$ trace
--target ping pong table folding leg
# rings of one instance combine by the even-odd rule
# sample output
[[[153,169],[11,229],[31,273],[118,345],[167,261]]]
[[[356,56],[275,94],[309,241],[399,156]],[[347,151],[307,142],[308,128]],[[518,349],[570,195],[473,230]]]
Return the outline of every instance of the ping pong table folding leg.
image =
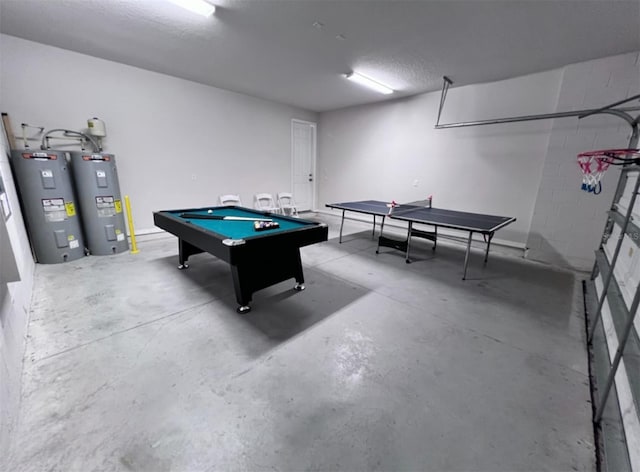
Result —
[[[466,276],[469,259],[473,232],[471,231],[470,230],[467,244],[467,248],[465,257],[463,275],[462,280],[466,280]]]
[[[376,250],[376,254],[379,254],[380,245],[380,241],[382,237],[383,233],[385,218],[385,217],[383,214],[380,231],[380,235],[378,239],[378,242]],[[375,229],[375,226],[374,227]]]
[[[340,229],[339,238],[339,242],[341,245],[342,241],[342,235],[344,222],[345,216],[345,210],[342,211],[342,216]]]
[[[483,235],[484,238],[486,243],[486,247],[484,263],[486,264],[488,261],[488,257],[491,241],[494,235],[494,233],[489,233],[488,235],[484,234]]]
[[[375,235],[376,216],[374,213],[373,218],[373,224],[372,235],[372,239],[374,239]]]
[[[405,261],[406,263],[410,263],[411,261],[409,256],[410,252],[410,245],[411,241],[412,229],[413,222],[409,221],[408,224],[408,230],[407,237],[406,250]]]

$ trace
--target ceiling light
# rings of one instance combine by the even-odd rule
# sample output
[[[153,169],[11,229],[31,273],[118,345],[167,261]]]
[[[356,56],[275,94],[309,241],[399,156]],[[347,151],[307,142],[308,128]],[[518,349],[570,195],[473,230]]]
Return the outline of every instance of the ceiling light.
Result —
[[[168,0],[175,4],[194,13],[207,17],[211,16],[215,11],[216,7],[204,0]]]
[[[390,94],[394,92],[394,90],[387,86],[377,81],[366,76],[356,72],[351,73],[346,75],[346,78],[361,85],[365,86],[380,93],[385,94]]]

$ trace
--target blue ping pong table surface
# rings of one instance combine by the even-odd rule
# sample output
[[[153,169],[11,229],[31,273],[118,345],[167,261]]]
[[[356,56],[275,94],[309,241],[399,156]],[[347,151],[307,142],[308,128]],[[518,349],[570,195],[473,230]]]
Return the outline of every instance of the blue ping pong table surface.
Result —
[[[516,220],[516,218],[492,215],[464,212],[446,209],[425,207],[426,202],[414,202],[406,204],[398,204],[390,214],[388,204],[390,203],[376,200],[365,200],[359,201],[327,204],[326,207],[386,217],[395,219],[456,229],[466,230],[481,233],[492,233]]]

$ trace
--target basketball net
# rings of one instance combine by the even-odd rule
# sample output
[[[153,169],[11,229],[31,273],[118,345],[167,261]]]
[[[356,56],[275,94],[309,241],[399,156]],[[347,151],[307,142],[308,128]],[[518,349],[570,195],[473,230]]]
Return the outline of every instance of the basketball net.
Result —
[[[581,190],[596,195],[600,194],[602,190],[601,180],[608,168],[612,165],[621,165],[640,164],[640,150],[634,149],[614,149],[610,150],[602,150],[585,152],[578,154],[577,158],[578,164],[583,174]]]

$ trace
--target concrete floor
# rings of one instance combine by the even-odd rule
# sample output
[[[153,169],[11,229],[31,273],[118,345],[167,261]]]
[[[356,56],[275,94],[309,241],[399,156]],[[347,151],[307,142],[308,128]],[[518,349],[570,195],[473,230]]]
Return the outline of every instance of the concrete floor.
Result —
[[[415,243],[414,264],[406,265],[401,253],[385,247],[377,257],[367,224],[347,222],[345,243],[337,244],[338,217],[318,216],[331,224],[330,241],[302,249],[307,291],[293,292],[293,280],[256,293],[250,314],[238,316],[228,265],[207,254],[193,256],[188,271],[177,271],[177,239],[164,235],[140,243],[141,253],[89,258],[60,265],[38,265],[24,372],[21,417],[9,470],[44,471],[356,470],[503,471],[530,470],[595,470],[594,452],[580,284],[580,275],[522,260],[496,247],[484,269],[479,249],[472,256],[468,281],[460,280],[465,248],[443,242],[434,256],[427,241]]]

